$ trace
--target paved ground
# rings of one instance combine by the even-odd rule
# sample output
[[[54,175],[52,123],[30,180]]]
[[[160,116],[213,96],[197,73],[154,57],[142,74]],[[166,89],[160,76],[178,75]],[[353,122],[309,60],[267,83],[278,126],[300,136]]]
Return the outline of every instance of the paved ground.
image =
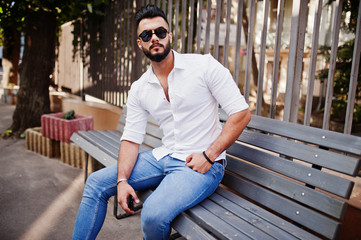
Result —
[[[71,239],[74,224],[84,185],[83,181],[84,176],[81,170],[62,163],[57,159],[50,159],[33,152],[26,150],[25,141],[13,138],[5,139],[0,139],[0,240],[43,240],[47,239],[58,240]],[[110,200],[107,217],[98,239],[115,239],[119,240],[142,239],[140,228],[139,214],[133,216],[122,220],[117,220],[113,217],[112,212],[113,200]],[[13,112],[15,107],[10,105],[0,103],[0,133],[2,133],[11,125]]]

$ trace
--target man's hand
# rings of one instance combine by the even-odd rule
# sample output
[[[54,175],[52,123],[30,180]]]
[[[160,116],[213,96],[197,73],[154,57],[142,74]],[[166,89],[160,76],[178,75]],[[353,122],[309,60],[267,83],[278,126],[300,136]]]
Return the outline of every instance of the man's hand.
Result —
[[[185,165],[197,172],[204,174],[209,170],[212,166],[205,158],[202,153],[193,153],[187,157]]]
[[[129,196],[132,196],[134,199],[135,203],[139,204],[138,203],[140,202],[133,188],[125,181],[122,182],[117,185],[117,193],[118,201],[123,210],[128,213],[133,214],[134,214],[134,212],[133,210],[129,208],[127,200]]]

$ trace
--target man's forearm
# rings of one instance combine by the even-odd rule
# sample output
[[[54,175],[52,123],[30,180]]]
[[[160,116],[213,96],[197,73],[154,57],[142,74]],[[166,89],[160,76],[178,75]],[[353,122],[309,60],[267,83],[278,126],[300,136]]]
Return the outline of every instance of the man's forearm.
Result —
[[[223,127],[222,131],[220,135],[212,145],[207,149],[206,153],[209,158],[213,161],[225,150],[233,144],[242,132],[249,122],[251,118],[251,114],[248,108],[240,112],[231,115],[226,122]]]
[[[129,178],[134,166],[136,162],[139,151],[139,144],[134,143],[129,141],[123,140],[119,151],[118,162],[118,179],[127,179]]]

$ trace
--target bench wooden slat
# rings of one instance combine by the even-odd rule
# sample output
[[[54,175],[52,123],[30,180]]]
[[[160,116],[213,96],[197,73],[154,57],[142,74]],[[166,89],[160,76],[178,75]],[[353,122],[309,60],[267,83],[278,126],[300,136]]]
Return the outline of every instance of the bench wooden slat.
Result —
[[[280,240],[287,240],[298,239],[298,238],[285,231],[278,226],[275,225],[271,222],[266,221],[266,220],[261,218],[250,211],[249,211],[242,207],[242,205],[238,205],[230,201],[219,194],[215,193],[208,198],[220,205],[224,208],[221,212],[221,214],[232,215],[231,219],[228,223],[237,228],[239,227],[243,228],[243,224],[239,224],[239,223],[233,220],[234,219],[233,214],[241,218],[249,224],[255,227],[261,231]],[[262,239],[264,238],[259,238]]]
[[[231,226],[244,234],[248,236],[252,236],[252,238],[257,239],[263,239],[261,240],[272,239],[272,240],[277,239],[261,230],[242,218],[231,212],[226,210],[217,204],[209,200],[206,200],[199,204],[208,211],[213,214],[224,222],[224,224],[219,223],[222,221],[219,221],[218,228],[222,228],[223,226],[221,225],[227,225]],[[290,240],[290,238],[287,239]]]
[[[118,124],[116,129],[117,131],[122,133],[124,131],[125,123],[125,116],[121,115],[120,117],[119,124]]]
[[[120,116],[119,121],[119,123],[123,125],[125,125],[126,121],[126,115],[124,113]]]
[[[329,148],[335,149],[341,151],[358,155],[361,155],[361,138],[354,136],[326,130],[308,126],[276,120],[255,115],[252,115],[251,121],[247,127],[259,130],[264,131],[282,136],[287,137],[306,142]]]
[[[155,137],[149,135],[145,135],[143,143],[144,144],[153,148],[160,147],[162,144],[161,140],[159,138],[155,138]]]
[[[107,136],[111,137],[114,142],[120,146],[121,142],[120,140],[121,136],[121,133],[120,132],[111,130],[112,131],[105,131],[104,135],[105,134],[107,134]],[[139,147],[139,151],[141,152],[151,150],[149,149],[153,149],[151,147],[144,145],[140,145]],[[117,154],[118,156],[118,153]]]
[[[217,238],[222,239],[252,239],[257,240],[251,236],[248,236],[229,225],[224,223],[223,221],[201,206],[199,205],[198,205],[186,211],[187,214],[198,222],[206,229],[214,234]]]
[[[112,142],[109,142],[109,143],[116,148],[112,149],[108,149],[113,153],[113,156],[117,156],[118,157],[120,145],[121,144],[120,139],[121,135],[118,131],[118,134],[115,133],[115,131],[105,131],[107,132],[102,132],[103,135],[108,138],[107,141],[112,140]],[[139,147],[139,151],[141,152],[151,150],[149,149],[153,149],[152,148],[145,145],[140,145]],[[114,136],[109,136],[112,135]]]
[[[260,185],[270,189],[286,196],[299,202],[338,219],[342,219],[345,213],[347,205],[344,201],[337,199],[326,194],[295,182],[293,181],[273,173],[238,160],[233,159],[229,156],[227,159],[229,169],[233,169],[232,172],[236,173],[247,179],[248,179]]]
[[[74,133],[70,139],[86,152],[93,157],[103,165],[107,167],[117,163],[118,153],[119,149],[115,148],[110,149],[105,147],[104,148],[104,144],[98,144],[98,142],[94,142],[95,139],[90,137],[92,136],[84,133],[83,131],[79,131],[78,133]],[[140,152],[146,151],[151,149],[153,149],[144,145],[140,145]]]
[[[147,134],[150,135],[151,135],[157,138],[161,139],[163,137],[163,133],[161,129],[160,130],[159,126],[151,124],[148,124],[146,130]]]
[[[89,131],[89,135],[90,134],[96,137],[102,141],[102,142],[107,144],[112,147],[112,149],[116,150],[118,153],[120,146],[120,142],[116,141],[110,136],[99,131]]]
[[[119,149],[118,149],[107,142],[104,141],[100,138],[94,134],[93,135],[92,131],[79,131],[78,133],[84,138],[91,142],[100,149],[104,151],[108,154],[112,156],[113,158],[117,159]]]
[[[321,239],[300,228],[295,225],[290,223],[284,219],[271,213],[249,201],[221,187],[216,190],[216,195],[220,195],[225,201],[225,199],[235,204],[235,205],[248,211],[259,218],[259,221],[256,222],[255,225],[262,220],[271,223],[276,226],[280,228],[284,231],[299,239],[316,240]],[[213,199],[214,195],[209,198]],[[229,206],[227,205],[224,207],[226,208]]]
[[[158,147],[162,145],[161,140],[161,138],[163,135],[162,131],[158,128],[160,127],[152,124],[155,120],[151,116],[148,118],[148,122],[146,130],[146,135],[145,135],[143,144],[144,144],[153,148],[154,148]],[[121,134],[124,131],[125,123],[124,124],[118,124],[117,128],[117,132],[118,130]],[[125,122],[125,117],[121,115],[120,122],[123,123],[124,120]]]
[[[163,136],[163,132],[162,131],[159,127],[158,122],[153,118],[155,117],[149,116],[147,122],[148,122],[146,131],[148,135],[149,134],[152,135],[156,137],[160,138]],[[126,117],[123,115],[121,115],[119,120],[119,124],[124,126],[126,122]]]
[[[71,140],[75,143],[86,152],[98,161],[105,166],[109,166],[115,164],[116,164],[117,161],[118,160],[106,153],[84,138],[77,133],[73,133],[72,137],[71,135]]]
[[[154,125],[159,125],[157,120],[152,116],[150,115],[148,118],[148,122],[153,124]]]
[[[158,125],[158,122],[157,121],[153,116],[149,115],[148,120],[148,122],[154,124],[154,125]],[[123,119],[121,120],[125,122],[125,118],[127,111],[127,107],[125,106],[124,105],[122,109],[122,113]]]
[[[360,159],[355,158],[318,148],[288,140],[284,138],[276,137],[248,130],[244,130],[244,131],[237,140],[272,151],[283,155],[301,160],[313,164],[353,176],[356,176],[358,173],[357,169],[360,163]],[[288,150],[292,149],[292,151]]]
[[[114,135],[112,136],[116,139],[115,140],[120,142],[121,134],[119,131],[113,130],[107,130],[109,131],[105,131],[107,132],[112,135]],[[104,130],[99,130],[102,131]]]
[[[100,132],[104,135],[105,135],[114,141],[115,143],[120,145],[121,143],[121,136],[122,136],[121,132],[120,132],[116,130],[106,130],[108,131],[103,130],[99,130],[99,132]]]
[[[118,158],[119,151],[121,142],[120,139],[120,133],[116,134],[115,131],[91,131],[90,134],[97,137],[103,141],[104,143],[109,144],[110,148],[106,149],[107,150],[113,154],[111,155],[117,158]],[[140,151],[145,151],[145,146],[140,145]],[[106,145],[102,144],[102,147],[106,148]],[[147,146],[146,150],[150,149]]]
[[[149,147],[144,145],[140,145],[139,148],[139,152],[147,151],[153,149]]]
[[[120,140],[121,134],[120,136],[119,132],[111,130],[107,131],[103,130],[99,130],[98,132],[103,135],[115,142],[115,143],[120,144]]]
[[[121,133],[125,132],[124,131],[124,127],[126,126],[119,124],[118,125],[116,130]]]
[[[102,141],[96,136],[91,133],[91,131],[79,131],[78,134],[80,136],[84,139],[90,142],[95,146],[109,155],[113,157],[111,158],[115,158],[117,157],[116,150],[117,152],[116,148],[107,143]]]
[[[183,215],[184,214],[180,214],[174,219],[172,223],[172,227],[179,233],[184,235],[187,239],[194,240],[216,240],[216,238],[211,235],[198,225],[189,218],[188,217]]]
[[[308,208],[288,199],[282,197],[273,192],[268,191],[261,187],[251,183],[243,179],[237,177],[230,174],[226,173],[222,182],[225,185],[230,188],[235,190],[245,196],[288,218],[332,240],[338,233],[340,227],[340,223],[325,216],[317,212],[313,211]]]
[[[227,153],[271,170],[284,175],[303,182],[311,185],[340,196],[347,198],[350,196],[352,188],[354,183],[350,181],[325,172],[320,171],[292,161],[273,155],[267,153],[241,144],[235,143],[229,149],[228,147]]]

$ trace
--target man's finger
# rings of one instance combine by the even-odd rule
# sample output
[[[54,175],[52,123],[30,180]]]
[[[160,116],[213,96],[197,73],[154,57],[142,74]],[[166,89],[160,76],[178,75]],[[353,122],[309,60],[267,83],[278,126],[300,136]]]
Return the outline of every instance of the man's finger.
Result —
[[[138,203],[136,204],[140,203],[140,201],[138,197],[135,192],[134,190],[130,195],[133,197],[135,203]]]
[[[186,159],[185,165],[186,164],[188,164],[192,159],[192,155],[189,155]]]
[[[126,207],[122,209],[124,210],[124,211],[131,214],[132,214],[136,213],[128,207]]]
[[[132,214],[134,214],[134,211],[129,208],[128,204],[126,199],[122,199],[121,203],[120,204],[120,205],[125,212]]]

